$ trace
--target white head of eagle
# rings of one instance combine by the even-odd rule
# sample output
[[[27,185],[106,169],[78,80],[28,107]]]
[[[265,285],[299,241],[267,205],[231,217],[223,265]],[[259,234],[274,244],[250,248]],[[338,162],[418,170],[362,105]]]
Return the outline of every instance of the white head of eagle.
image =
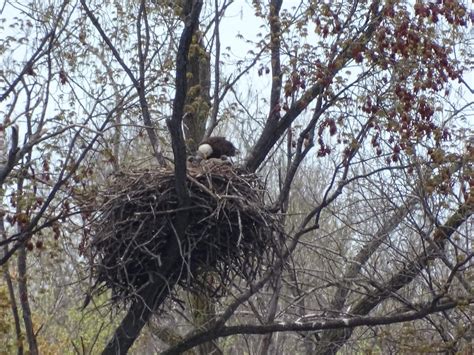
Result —
[[[201,142],[196,153],[199,158],[207,159],[214,158],[218,158],[236,156],[237,150],[233,144],[224,137],[214,136],[216,137],[211,137]]]

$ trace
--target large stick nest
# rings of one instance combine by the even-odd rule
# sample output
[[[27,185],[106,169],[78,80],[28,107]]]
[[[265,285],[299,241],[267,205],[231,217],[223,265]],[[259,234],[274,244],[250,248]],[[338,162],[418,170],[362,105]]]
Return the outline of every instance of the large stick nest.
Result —
[[[164,273],[163,261],[170,243],[178,238],[175,224],[179,206],[175,188],[174,171],[167,169],[162,169],[121,173],[114,176],[104,194],[105,200],[99,210],[93,228],[93,237],[90,245],[92,270],[96,280],[95,292],[100,293],[112,289],[112,301],[117,303],[126,302],[136,297],[137,291],[154,277],[175,278],[170,284],[177,284],[188,290],[212,292],[220,295],[237,275],[251,282],[263,267],[271,262],[276,249],[275,233],[279,231],[277,218],[264,207],[265,190],[257,175],[247,173],[234,166],[205,160],[199,167],[188,169],[187,182],[191,203],[187,210],[188,222],[184,237],[180,241],[181,266],[178,276]],[[213,282],[209,283],[209,277],[201,277],[204,272],[213,274]]]

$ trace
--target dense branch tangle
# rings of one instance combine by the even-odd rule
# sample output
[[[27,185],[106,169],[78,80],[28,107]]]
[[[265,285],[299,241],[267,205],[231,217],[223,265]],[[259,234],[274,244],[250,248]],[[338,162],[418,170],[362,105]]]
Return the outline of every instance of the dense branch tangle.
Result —
[[[256,175],[243,173],[229,165],[207,165],[190,170],[186,184],[190,194],[190,205],[186,208],[190,215],[184,238],[181,242],[177,267],[168,274],[164,267],[170,246],[177,237],[175,227],[177,211],[181,210],[174,185],[175,177],[172,171],[166,169],[118,174],[104,195],[108,198],[99,209],[99,214],[94,224],[95,236],[91,243],[93,264],[97,281],[97,293],[112,289],[112,300],[117,303],[139,302],[138,290],[155,279],[164,279],[170,286],[176,282],[184,288],[196,292],[203,292],[208,289],[209,294],[222,294],[235,277],[239,276],[250,282],[256,277],[263,264],[271,264],[276,245],[272,242],[272,234],[278,230],[278,222],[264,207],[263,203],[265,191]],[[209,284],[202,284],[198,275],[203,272],[211,272],[215,281]]]

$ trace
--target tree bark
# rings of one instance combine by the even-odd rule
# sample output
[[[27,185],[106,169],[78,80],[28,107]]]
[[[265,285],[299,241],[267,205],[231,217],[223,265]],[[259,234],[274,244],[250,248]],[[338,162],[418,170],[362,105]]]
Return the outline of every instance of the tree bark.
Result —
[[[149,283],[138,295],[138,300],[131,305],[129,310],[119,326],[116,330],[113,337],[102,352],[103,355],[107,355],[126,354],[135,341],[138,337],[143,327],[148,321],[155,310],[161,305],[168,295],[170,290],[174,285],[161,280]]]
[[[18,271],[19,275],[18,280],[18,288],[19,292],[20,304],[22,309],[24,325],[25,325],[25,330],[29,347],[29,353],[33,355],[38,355],[38,349],[36,335],[34,329],[29,301],[27,283],[26,265],[27,257],[26,247],[24,245],[18,249]]]
[[[177,355],[203,342],[221,337],[225,337],[240,334],[249,334],[253,335],[262,334],[266,334],[274,332],[289,332],[316,331],[332,329],[351,329],[362,326],[372,326],[393,324],[411,321],[423,318],[431,314],[449,310],[461,305],[471,304],[474,303],[474,297],[467,299],[456,300],[448,299],[440,299],[437,303],[429,302],[418,307],[417,309],[391,315],[369,317],[363,316],[355,316],[351,318],[342,318],[314,321],[287,323],[283,322],[264,325],[257,325],[253,324],[222,327],[215,331],[199,334],[186,340],[177,346],[162,353],[162,355]],[[314,354],[321,354],[315,350]]]
[[[9,294],[10,301],[12,313],[15,325],[15,330],[17,346],[17,355],[23,355],[24,350],[23,347],[23,337],[21,327],[20,319],[14,288],[9,269],[7,262],[4,266],[3,275],[5,279],[7,286]],[[0,233],[3,239],[5,239],[5,231],[4,222],[3,211],[1,211],[2,214],[0,218]],[[6,253],[8,250],[8,246],[4,244],[4,252]]]
[[[126,354],[151,316],[162,304],[175,284],[182,262],[179,252],[181,240],[184,236],[187,227],[188,213],[187,209],[183,209],[175,215],[175,235],[170,237],[164,261],[165,266],[162,273],[164,277],[157,280],[152,280],[139,294],[137,300],[131,306],[111,340],[101,354]],[[193,35],[198,27],[199,16],[202,6],[202,1],[192,0],[192,9],[186,18],[185,25],[180,40],[177,56],[176,91],[173,107],[173,114],[171,119],[167,122],[171,137],[175,164],[175,185],[180,209],[189,204],[189,196],[186,185],[186,149],[181,125],[186,97],[187,83],[186,77],[187,69],[187,59]]]
[[[210,108],[210,55],[206,50],[202,38],[196,38],[201,35],[198,33],[193,40],[188,58],[188,71],[187,93],[185,105],[185,114],[183,120],[183,125],[187,148],[192,154],[196,151],[199,143],[203,140]]]

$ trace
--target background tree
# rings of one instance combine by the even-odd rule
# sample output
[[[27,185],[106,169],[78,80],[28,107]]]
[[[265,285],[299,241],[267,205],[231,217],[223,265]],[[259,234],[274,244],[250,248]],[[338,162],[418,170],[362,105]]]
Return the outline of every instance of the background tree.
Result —
[[[4,285],[0,286],[1,323],[6,338],[19,340],[7,346],[19,352],[53,352],[70,345],[78,352],[126,352],[134,342],[136,351],[181,353],[201,344],[201,351],[272,353],[296,352],[326,354],[379,348],[380,352],[467,351],[472,344],[472,197],[474,146],[472,139],[472,39],[469,6],[453,0],[410,4],[400,1],[266,2],[198,1],[59,1],[4,2],[2,9],[0,96],[3,121],[0,130],[2,201],[0,223]],[[153,282],[139,292],[144,302],[134,302],[128,309],[107,313],[106,299],[92,297],[92,307],[78,309],[90,284],[85,254],[91,231],[87,222],[95,206],[88,206],[113,173],[146,167],[174,169],[180,207],[190,204],[185,181],[187,156],[202,138],[225,132],[242,150],[241,164],[250,171],[260,173],[268,190],[268,204],[285,225],[285,235],[279,237],[285,252],[251,284],[238,279],[214,307],[205,327],[191,316],[211,305],[205,297],[186,307],[168,296],[175,280]],[[227,27],[239,12],[257,32],[246,37]],[[179,239],[170,248],[165,264],[171,271],[180,264]],[[177,234],[183,236],[189,216],[185,209],[177,214]],[[225,42],[231,30],[233,43]],[[60,333],[57,345],[50,339]],[[104,314],[114,315],[105,322]]]

